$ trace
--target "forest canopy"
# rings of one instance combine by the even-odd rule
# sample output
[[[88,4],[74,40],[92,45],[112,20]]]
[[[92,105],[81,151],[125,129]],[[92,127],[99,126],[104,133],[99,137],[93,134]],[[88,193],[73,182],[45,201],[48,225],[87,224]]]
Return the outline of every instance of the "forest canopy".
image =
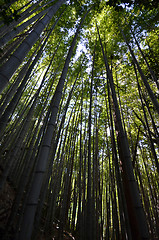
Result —
[[[159,3],[155,0],[138,1],[86,0],[0,0],[0,200],[0,233],[2,240],[60,239],[101,240],[106,239],[125,240],[158,239],[159,233],[159,131]]]

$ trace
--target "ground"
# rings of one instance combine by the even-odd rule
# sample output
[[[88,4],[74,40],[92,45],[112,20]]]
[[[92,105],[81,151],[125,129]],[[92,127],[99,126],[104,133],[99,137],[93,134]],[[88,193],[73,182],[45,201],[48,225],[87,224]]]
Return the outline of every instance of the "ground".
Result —
[[[5,232],[5,227],[7,223],[11,210],[12,204],[14,200],[15,195],[16,193],[11,184],[8,180],[5,185],[4,189],[0,195],[0,239],[1,239]],[[58,227],[54,226],[54,236],[46,236],[41,230],[39,235],[38,237],[38,240],[58,240]],[[75,239],[71,234],[71,233],[64,231],[63,233],[64,237],[63,240],[75,240]],[[13,237],[9,238],[12,239],[12,238]],[[1,175],[1,171],[0,173]]]

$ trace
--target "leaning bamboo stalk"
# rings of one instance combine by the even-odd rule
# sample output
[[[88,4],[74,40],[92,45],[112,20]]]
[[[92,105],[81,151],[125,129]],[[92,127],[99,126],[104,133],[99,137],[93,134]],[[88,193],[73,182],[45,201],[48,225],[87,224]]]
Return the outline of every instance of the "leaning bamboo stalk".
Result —
[[[134,176],[133,170],[130,153],[127,137],[123,128],[118,104],[114,85],[113,77],[109,67],[108,61],[105,54],[100,36],[99,30],[97,25],[97,29],[100,43],[103,55],[103,57],[105,65],[107,72],[107,77],[108,77],[111,89],[114,106],[115,113],[116,117],[116,129],[118,133],[118,137],[119,141],[118,140],[120,156],[122,161],[123,167],[124,177],[127,185],[125,186],[126,188],[127,193],[125,192],[127,194],[129,194],[129,201],[128,199],[128,195],[127,196],[127,200],[128,212],[131,224],[132,234],[137,239],[149,239],[149,235],[144,211],[141,203],[138,189]],[[134,210],[132,212],[132,206]],[[135,230],[133,229],[135,226]],[[131,198],[131,203],[130,201]]]
[[[18,47],[10,58],[0,69],[0,80],[1,78],[0,85],[0,92],[2,92],[9,82],[10,79],[14,73],[21,64],[23,60],[34,44],[38,39],[41,33],[45,28],[52,18],[56,13],[61,6],[65,1],[66,0],[59,0],[53,5],[49,11],[38,23],[29,35],[29,36],[25,38],[21,45]]]

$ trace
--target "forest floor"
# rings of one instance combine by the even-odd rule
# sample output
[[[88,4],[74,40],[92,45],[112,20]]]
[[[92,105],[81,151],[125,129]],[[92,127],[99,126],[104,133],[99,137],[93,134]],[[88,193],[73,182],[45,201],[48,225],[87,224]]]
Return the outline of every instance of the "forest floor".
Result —
[[[0,238],[1,240],[1,236],[4,234],[5,230],[5,227],[7,223],[9,216],[11,212],[12,204],[15,196],[15,192],[13,188],[11,186],[8,181],[7,181],[3,190],[0,194]]]
[[[12,185],[9,181],[7,181],[3,190],[0,194],[0,240],[4,236],[5,230],[9,216],[10,215],[12,206],[15,196],[16,193]],[[57,226],[55,226],[57,225],[53,226],[54,230],[54,234],[51,236],[47,236],[41,231],[39,231],[40,233],[38,237],[38,240],[58,240],[59,232],[59,230]],[[63,240],[75,240],[75,238],[69,232],[65,231],[63,233]],[[0,176],[1,174],[1,169],[0,171]],[[12,237],[9,239],[13,239]]]

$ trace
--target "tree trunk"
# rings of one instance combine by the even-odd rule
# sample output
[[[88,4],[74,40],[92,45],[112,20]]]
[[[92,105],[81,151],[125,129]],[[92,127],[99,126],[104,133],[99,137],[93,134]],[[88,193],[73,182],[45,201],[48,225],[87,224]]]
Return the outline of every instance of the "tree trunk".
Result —
[[[40,155],[39,156],[37,167],[34,178],[30,193],[28,198],[28,202],[25,210],[23,219],[22,226],[19,236],[19,239],[23,239],[24,235],[26,240],[30,240],[32,232],[35,214],[39,196],[42,184],[43,178],[45,172],[49,154],[51,141],[52,141],[52,135],[54,131],[55,123],[59,105],[61,98],[63,88],[69,65],[78,34],[86,16],[89,13],[87,12],[84,17],[83,17],[74,37],[67,56],[63,70],[57,86],[56,89],[52,102],[53,102],[53,104],[51,108],[51,115],[50,120],[48,124],[47,130],[45,134],[45,138],[43,142],[43,144]],[[61,6],[62,2],[60,2]]]
[[[106,56],[104,52],[103,46],[101,40],[98,27],[97,28],[100,42],[104,61],[107,72],[107,77],[108,77],[111,89],[113,101],[115,112],[115,120],[116,124],[115,125],[118,136],[119,152],[122,163],[123,171],[123,178],[125,182],[125,194],[127,203],[128,211],[131,227],[132,232],[132,236],[136,239],[149,239],[147,224],[144,211],[141,203],[137,185],[134,176],[132,164],[130,154],[129,146],[127,138],[123,128],[119,109],[117,100],[114,86],[113,79]]]
[[[126,37],[121,29],[120,29],[123,36],[128,47],[132,57],[132,59],[135,65],[136,65],[142,79],[149,95],[156,110],[159,115],[159,104],[156,98],[156,97],[153,92],[152,89],[151,89],[146,77],[143,72],[134,54],[132,49],[131,48],[131,47],[126,38]]]
[[[16,70],[20,65],[27,54],[31,48],[38,39],[41,33],[45,28],[52,18],[53,16],[64,2],[66,1],[64,0],[58,0],[51,8],[44,18],[39,21],[35,28],[36,29],[33,29],[29,36],[25,38],[21,45],[18,47],[14,53],[10,58],[0,69],[0,76],[1,80],[0,85],[0,92],[4,91],[3,90],[7,85],[10,79]]]

